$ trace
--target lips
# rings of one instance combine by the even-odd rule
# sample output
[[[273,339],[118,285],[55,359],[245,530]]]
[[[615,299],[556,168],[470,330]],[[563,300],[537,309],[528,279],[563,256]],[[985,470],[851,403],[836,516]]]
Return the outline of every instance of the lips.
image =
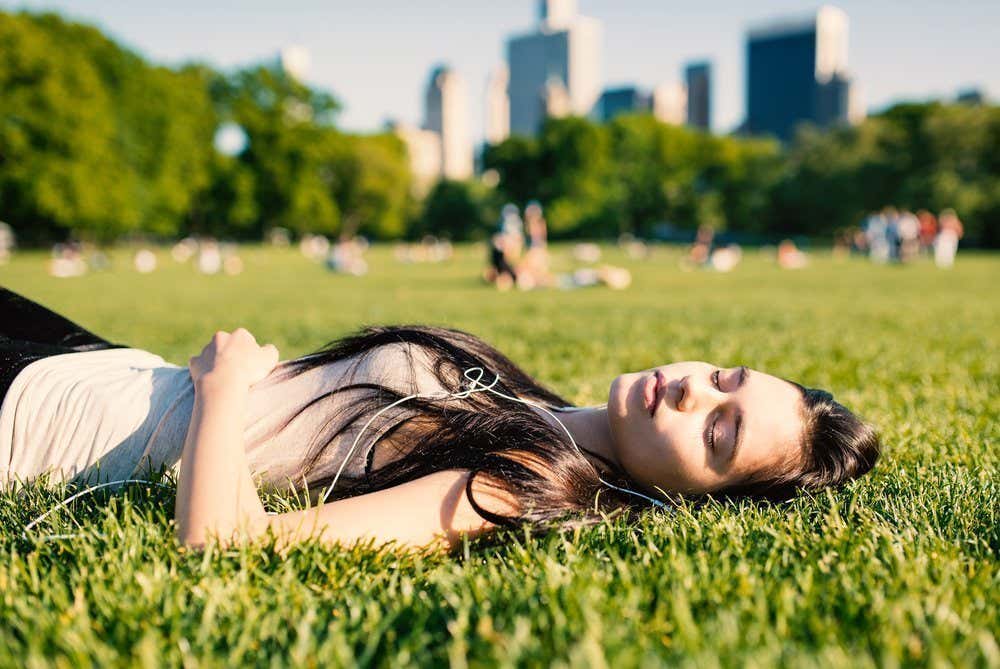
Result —
[[[655,414],[656,409],[661,402],[663,393],[666,388],[665,379],[659,370],[647,377],[644,382],[643,394],[644,406],[649,413],[651,417]]]

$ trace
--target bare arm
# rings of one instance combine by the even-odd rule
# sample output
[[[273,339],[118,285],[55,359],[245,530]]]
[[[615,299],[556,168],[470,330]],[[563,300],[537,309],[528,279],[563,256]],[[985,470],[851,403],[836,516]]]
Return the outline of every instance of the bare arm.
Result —
[[[249,536],[259,536],[271,530],[281,545],[313,537],[330,544],[348,545],[358,540],[373,540],[376,545],[392,542],[401,547],[422,547],[447,550],[460,545],[463,535],[473,537],[494,527],[471,507],[465,492],[469,473],[460,469],[436,473],[384,490],[324,504],[313,508],[266,517],[251,526]]]
[[[266,376],[277,362],[277,350],[272,347],[259,347],[246,329],[231,333],[217,332],[200,356],[190,359],[190,369],[195,388],[195,398],[190,424],[182,453],[175,513],[178,538],[187,545],[201,545],[211,533],[227,540],[240,528],[266,516],[246,461],[243,439],[244,420],[250,385]]]
[[[188,546],[201,546],[214,535],[224,544],[252,539],[272,532],[282,545],[314,536],[330,544],[349,544],[359,540],[373,540],[377,544],[392,542],[409,547],[451,548],[457,545],[464,534],[473,536],[493,527],[473,509],[465,494],[468,472],[457,470],[439,472],[392,488],[299,511],[270,516],[265,513],[249,471],[242,438],[247,396],[251,383],[264,377],[277,362],[277,351],[270,347],[259,347],[248,332],[239,329],[231,335],[218,332],[201,356],[192,359],[191,368],[196,390],[195,404],[182,456],[175,515],[178,538]],[[499,499],[503,513],[511,509]]]

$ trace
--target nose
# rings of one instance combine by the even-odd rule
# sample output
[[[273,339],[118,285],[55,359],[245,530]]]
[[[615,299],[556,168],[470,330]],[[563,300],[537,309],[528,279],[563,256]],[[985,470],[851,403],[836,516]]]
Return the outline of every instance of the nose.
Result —
[[[705,380],[687,375],[680,380],[678,387],[680,392],[676,402],[677,411],[685,412],[692,411],[711,400],[711,396],[715,389]]]

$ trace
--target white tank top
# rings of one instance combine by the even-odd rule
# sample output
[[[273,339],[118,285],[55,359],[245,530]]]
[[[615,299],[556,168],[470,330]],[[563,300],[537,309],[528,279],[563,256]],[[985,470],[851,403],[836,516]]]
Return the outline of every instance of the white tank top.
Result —
[[[139,349],[112,349],[51,356],[31,363],[16,376],[0,406],[0,486],[6,487],[15,481],[29,481],[49,471],[53,481],[68,480],[93,483],[139,477],[165,466],[177,472],[193,405],[194,388],[187,368],[167,363],[162,357]],[[310,400],[349,383],[373,381],[407,394],[441,389],[423,349],[403,344],[390,344],[361,359],[344,360],[285,379],[275,373],[251,389],[244,431],[245,447],[250,468],[271,483],[280,484],[297,474],[309,449],[335,409],[352,400],[350,392],[324,399],[299,416],[294,416]],[[345,476],[358,476],[364,472],[368,447],[399,413],[389,411],[371,426],[345,468]],[[318,469],[332,475],[344,460],[361,426],[357,425],[340,436],[323,454]]]

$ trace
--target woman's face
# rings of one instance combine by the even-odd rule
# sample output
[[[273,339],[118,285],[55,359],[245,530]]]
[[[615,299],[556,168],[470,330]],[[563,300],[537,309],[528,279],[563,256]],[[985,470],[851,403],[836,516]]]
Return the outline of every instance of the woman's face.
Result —
[[[648,489],[694,494],[716,491],[744,481],[754,473],[786,467],[795,463],[800,456],[803,427],[801,393],[791,383],[744,367],[722,368],[702,362],[682,362],[617,377],[610,387],[608,411],[615,457],[631,478]]]

